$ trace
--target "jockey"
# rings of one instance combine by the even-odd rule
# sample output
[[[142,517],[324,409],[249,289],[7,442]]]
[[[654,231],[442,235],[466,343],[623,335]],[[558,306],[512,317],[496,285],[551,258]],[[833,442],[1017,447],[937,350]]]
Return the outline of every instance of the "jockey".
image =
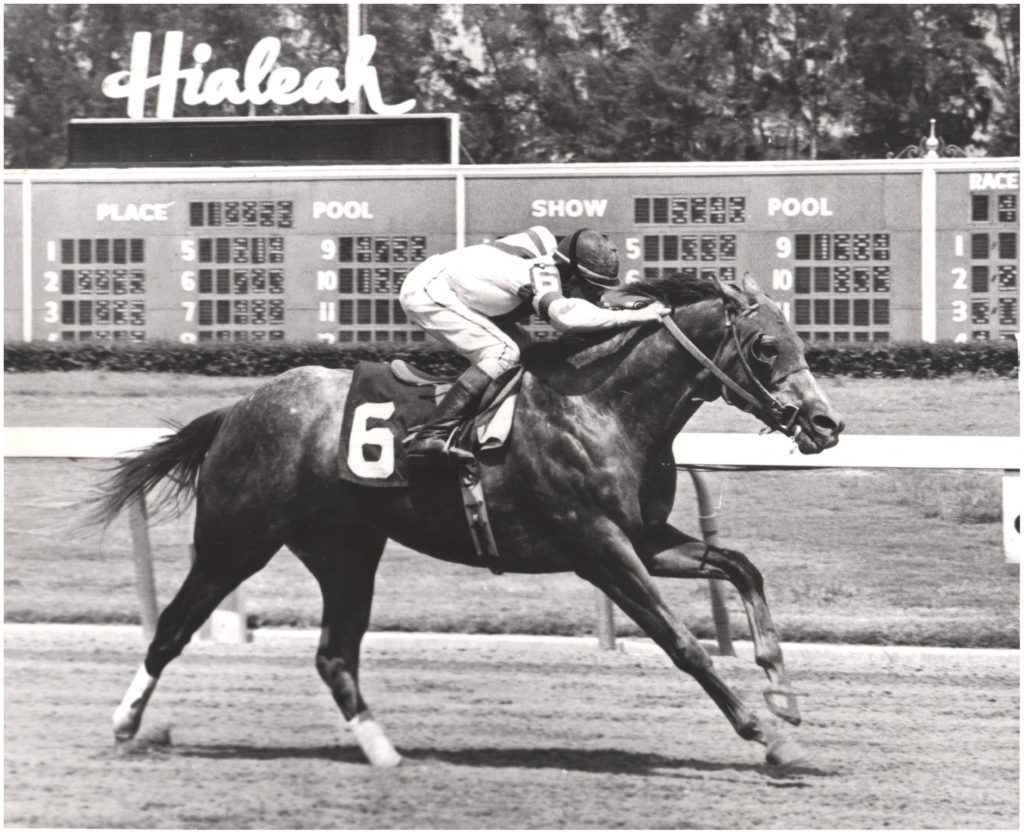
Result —
[[[474,363],[457,380],[439,404],[431,420],[413,436],[406,449],[410,459],[438,459],[446,455],[472,460],[470,452],[449,446],[448,440],[455,427],[474,413],[490,382],[519,363],[519,346],[494,320],[522,319],[534,311],[560,331],[584,332],[626,327],[659,319],[668,309],[657,302],[638,310],[609,310],[596,303],[605,289],[616,286],[619,267],[617,248],[607,237],[589,229],[580,229],[559,243],[547,228],[535,225],[526,231],[430,257],[411,272],[401,287],[400,302],[411,320]]]

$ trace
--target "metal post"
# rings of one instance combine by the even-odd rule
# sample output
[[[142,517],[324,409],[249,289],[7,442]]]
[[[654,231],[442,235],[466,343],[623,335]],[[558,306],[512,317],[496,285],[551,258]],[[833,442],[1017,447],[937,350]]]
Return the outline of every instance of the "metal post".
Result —
[[[921,341],[934,344],[937,337],[937,174],[935,167],[930,163],[923,166],[921,174],[921,240],[920,244],[921,264]]]
[[[710,579],[709,584],[712,612],[718,645],[719,654],[725,656],[735,656],[735,652],[731,639],[729,616],[726,604],[727,583],[723,580]],[[688,469],[697,494],[699,510],[699,521],[703,539],[707,545],[719,546],[716,508],[711,499],[709,491],[702,475],[694,469]]]
[[[1020,509],[1022,493],[1020,475],[1019,471],[1006,470],[1003,474],[1002,483],[1002,515],[1005,561],[1007,573],[1013,577],[1020,577],[1020,564],[1023,547],[1020,526]]]
[[[130,502],[128,506],[130,531],[133,545],[133,563],[135,571],[141,623],[144,637],[149,641],[155,634],[158,616],[158,612],[151,545],[148,532],[148,521],[144,498],[140,496],[139,500]]]
[[[603,650],[617,650],[617,643],[615,633],[614,607],[612,602],[601,590],[595,589],[595,599],[597,611],[597,631],[599,648]]]
[[[354,53],[357,41],[361,34],[365,33],[367,28],[367,10],[360,2],[347,2],[348,54],[350,56]],[[348,110],[349,115],[359,115],[363,113],[363,96],[361,88],[355,100],[349,103]]]

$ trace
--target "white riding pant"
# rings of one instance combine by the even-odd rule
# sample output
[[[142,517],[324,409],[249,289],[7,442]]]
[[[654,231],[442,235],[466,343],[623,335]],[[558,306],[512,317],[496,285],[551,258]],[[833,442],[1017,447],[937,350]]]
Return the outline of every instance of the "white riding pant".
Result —
[[[520,350],[515,341],[488,318],[470,307],[461,300],[451,286],[444,268],[431,258],[411,271],[403,283],[400,292],[400,302],[411,320],[423,329],[468,358],[485,373],[493,379],[517,365],[520,357]]]

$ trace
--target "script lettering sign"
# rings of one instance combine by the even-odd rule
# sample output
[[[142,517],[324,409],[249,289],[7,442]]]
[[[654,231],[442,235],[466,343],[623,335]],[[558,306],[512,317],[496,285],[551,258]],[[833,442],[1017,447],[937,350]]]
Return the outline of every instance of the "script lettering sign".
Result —
[[[281,50],[281,41],[275,37],[265,37],[252,48],[242,72],[231,68],[219,68],[207,74],[203,67],[212,57],[212,47],[202,42],[193,49],[194,66],[182,69],[183,32],[166,32],[159,73],[150,77],[149,68],[152,34],[138,31],[133,38],[129,69],[110,74],[103,81],[102,90],[107,97],[127,99],[127,116],[138,119],[144,117],[147,92],[155,87],[157,93],[156,118],[173,118],[181,82],[181,101],[187,105],[218,105],[222,103],[264,105],[270,103],[285,106],[303,101],[309,104],[355,102],[362,91],[371,110],[380,115],[397,115],[409,112],[417,103],[410,99],[394,105],[383,102],[377,73],[371,63],[376,47],[376,37],[362,34],[346,60],[343,84],[338,68],[317,67],[304,76],[296,67],[276,66]]]

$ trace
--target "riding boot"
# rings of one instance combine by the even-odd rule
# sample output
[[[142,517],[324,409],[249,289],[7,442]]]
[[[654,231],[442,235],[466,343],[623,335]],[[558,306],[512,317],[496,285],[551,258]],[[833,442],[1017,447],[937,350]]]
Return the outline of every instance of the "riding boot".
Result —
[[[465,420],[473,415],[491,381],[490,377],[476,366],[470,366],[455,382],[438,405],[430,420],[420,428],[407,445],[407,455],[412,463],[438,462],[448,457],[472,460],[474,456],[469,451],[449,446],[448,441],[455,429]]]

